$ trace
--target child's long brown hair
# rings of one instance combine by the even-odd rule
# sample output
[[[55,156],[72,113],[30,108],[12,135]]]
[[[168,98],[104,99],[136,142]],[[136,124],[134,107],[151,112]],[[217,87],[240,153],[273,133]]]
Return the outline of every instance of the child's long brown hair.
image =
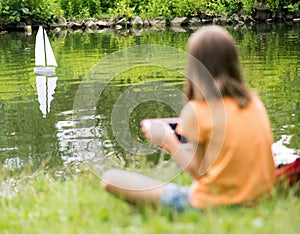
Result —
[[[186,95],[189,100],[193,99],[200,100],[209,99],[213,98],[216,91],[213,89],[211,84],[207,85],[208,82],[203,82],[204,78],[202,66],[204,66],[210,74],[213,79],[215,89],[218,89],[219,98],[227,96],[234,98],[237,102],[238,106],[242,108],[246,106],[250,99],[250,93],[245,85],[241,69],[240,63],[236,46],[232,37],[226,30],[219,26],[212,25],[210,26],[203,26],[190,37],[188,48],[189,53],[192,59],[189,60],[189,78],[186,83],[185,92]],[[201,91],[198,89],[201,85]],[[196,82],[199,85],[197,88]]]

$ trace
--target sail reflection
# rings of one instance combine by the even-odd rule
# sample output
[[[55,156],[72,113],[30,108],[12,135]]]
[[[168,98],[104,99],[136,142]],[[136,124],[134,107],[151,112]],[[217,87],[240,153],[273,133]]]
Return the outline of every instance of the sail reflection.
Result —
[[[55,92],[56,85],[58,77],[44,76],[37,76],[36,78],[36,82],[37,92],[38,96],[39,108],[42,113],[42,114],[45,119],[50,112],[50,107],[51,103],[54,98],[53,96]]]
[[[55,68],[57,65],[55,57],[49,40],[47,34],[45,30],[42,26],[40,26],[36,36],[35,51],[35,63],[36,67],[34,69],[34,73],[37,74],[36,79],[36,84],[39,104],[39,108],[42,113],[43,117],[46,118],[50,111],[51,100],[53,100],[57,81],[58,77],[54,77],[55,72]]]

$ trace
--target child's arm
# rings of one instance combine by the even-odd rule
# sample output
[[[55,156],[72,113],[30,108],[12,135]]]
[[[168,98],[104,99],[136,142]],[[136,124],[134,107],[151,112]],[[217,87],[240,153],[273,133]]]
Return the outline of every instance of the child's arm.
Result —
[[[174,132],[169,125],[163,122],[157,121],[148,126],[142,126],[142,131],[147,139],[153,144],[160,146],[164,150],[170,153],[179,166],[194,179],[199,179],[199,169],[200,163],[199,150],[194,144],[188,143],[181,143],[178,139]]]
[[[200,175],[199,174],[199,170],[201,162],[201,157],[198,155],[202,155],[202,153],[201,148],[192,143],[180,143],[176,136],[175,137],[175,139],[172,135],[172,137],[166,137],[165,143],[164,143],[162,148],[169,152],[180,167],[195,180],[199,179]],[[175,135],[174,133],[172,134]]]

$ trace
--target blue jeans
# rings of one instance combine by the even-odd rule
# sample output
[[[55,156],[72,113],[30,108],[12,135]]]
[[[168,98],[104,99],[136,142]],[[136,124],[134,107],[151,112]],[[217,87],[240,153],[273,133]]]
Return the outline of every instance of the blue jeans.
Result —
[[[187,209],[193,209],[189,202],[190,192],[190,188],[173,183],[168,183],[164,189],[160,199],[163,208],[167,209],[171,211],[176,211],[180,213]]]

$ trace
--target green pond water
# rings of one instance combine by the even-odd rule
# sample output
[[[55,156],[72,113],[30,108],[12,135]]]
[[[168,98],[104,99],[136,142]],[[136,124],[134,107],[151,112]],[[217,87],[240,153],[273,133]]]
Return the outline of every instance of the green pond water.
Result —
[[[157,165],[161,157],[160,151],[147,145],[139,130],[139,123],[144,118],[177,116],[181,107],[182,89],[184,84],[186,44],[192,29],[159,31],[146,30],[138,32],[123,31],[119,32],[102,31],[95,33],[70,32],[48,33],[49,38],[58,64],[55,75],[47,77],[36,76],[33,71],[35,64],[35,30],[30,36],[23,33],[11,33],[0,35],[0,165],[11,170],[21,169],[30,164],[35,169],[39,167],[43,161],[48,160],[49,167],[55,167],[75,161],[82,161],[97,157],[105,166],[118,165],[124,167],[135,167],[147,160]],[[300,155],[300,52],[300,27],[296,24],[291,25],[261,25],[240,29],[228,28],[239,48],[246,81],[249,86],[260,94],[270,117],[274,138],[274,149],[277,164],[287,162]],[[167,160],[168,156],[162,155]]]

